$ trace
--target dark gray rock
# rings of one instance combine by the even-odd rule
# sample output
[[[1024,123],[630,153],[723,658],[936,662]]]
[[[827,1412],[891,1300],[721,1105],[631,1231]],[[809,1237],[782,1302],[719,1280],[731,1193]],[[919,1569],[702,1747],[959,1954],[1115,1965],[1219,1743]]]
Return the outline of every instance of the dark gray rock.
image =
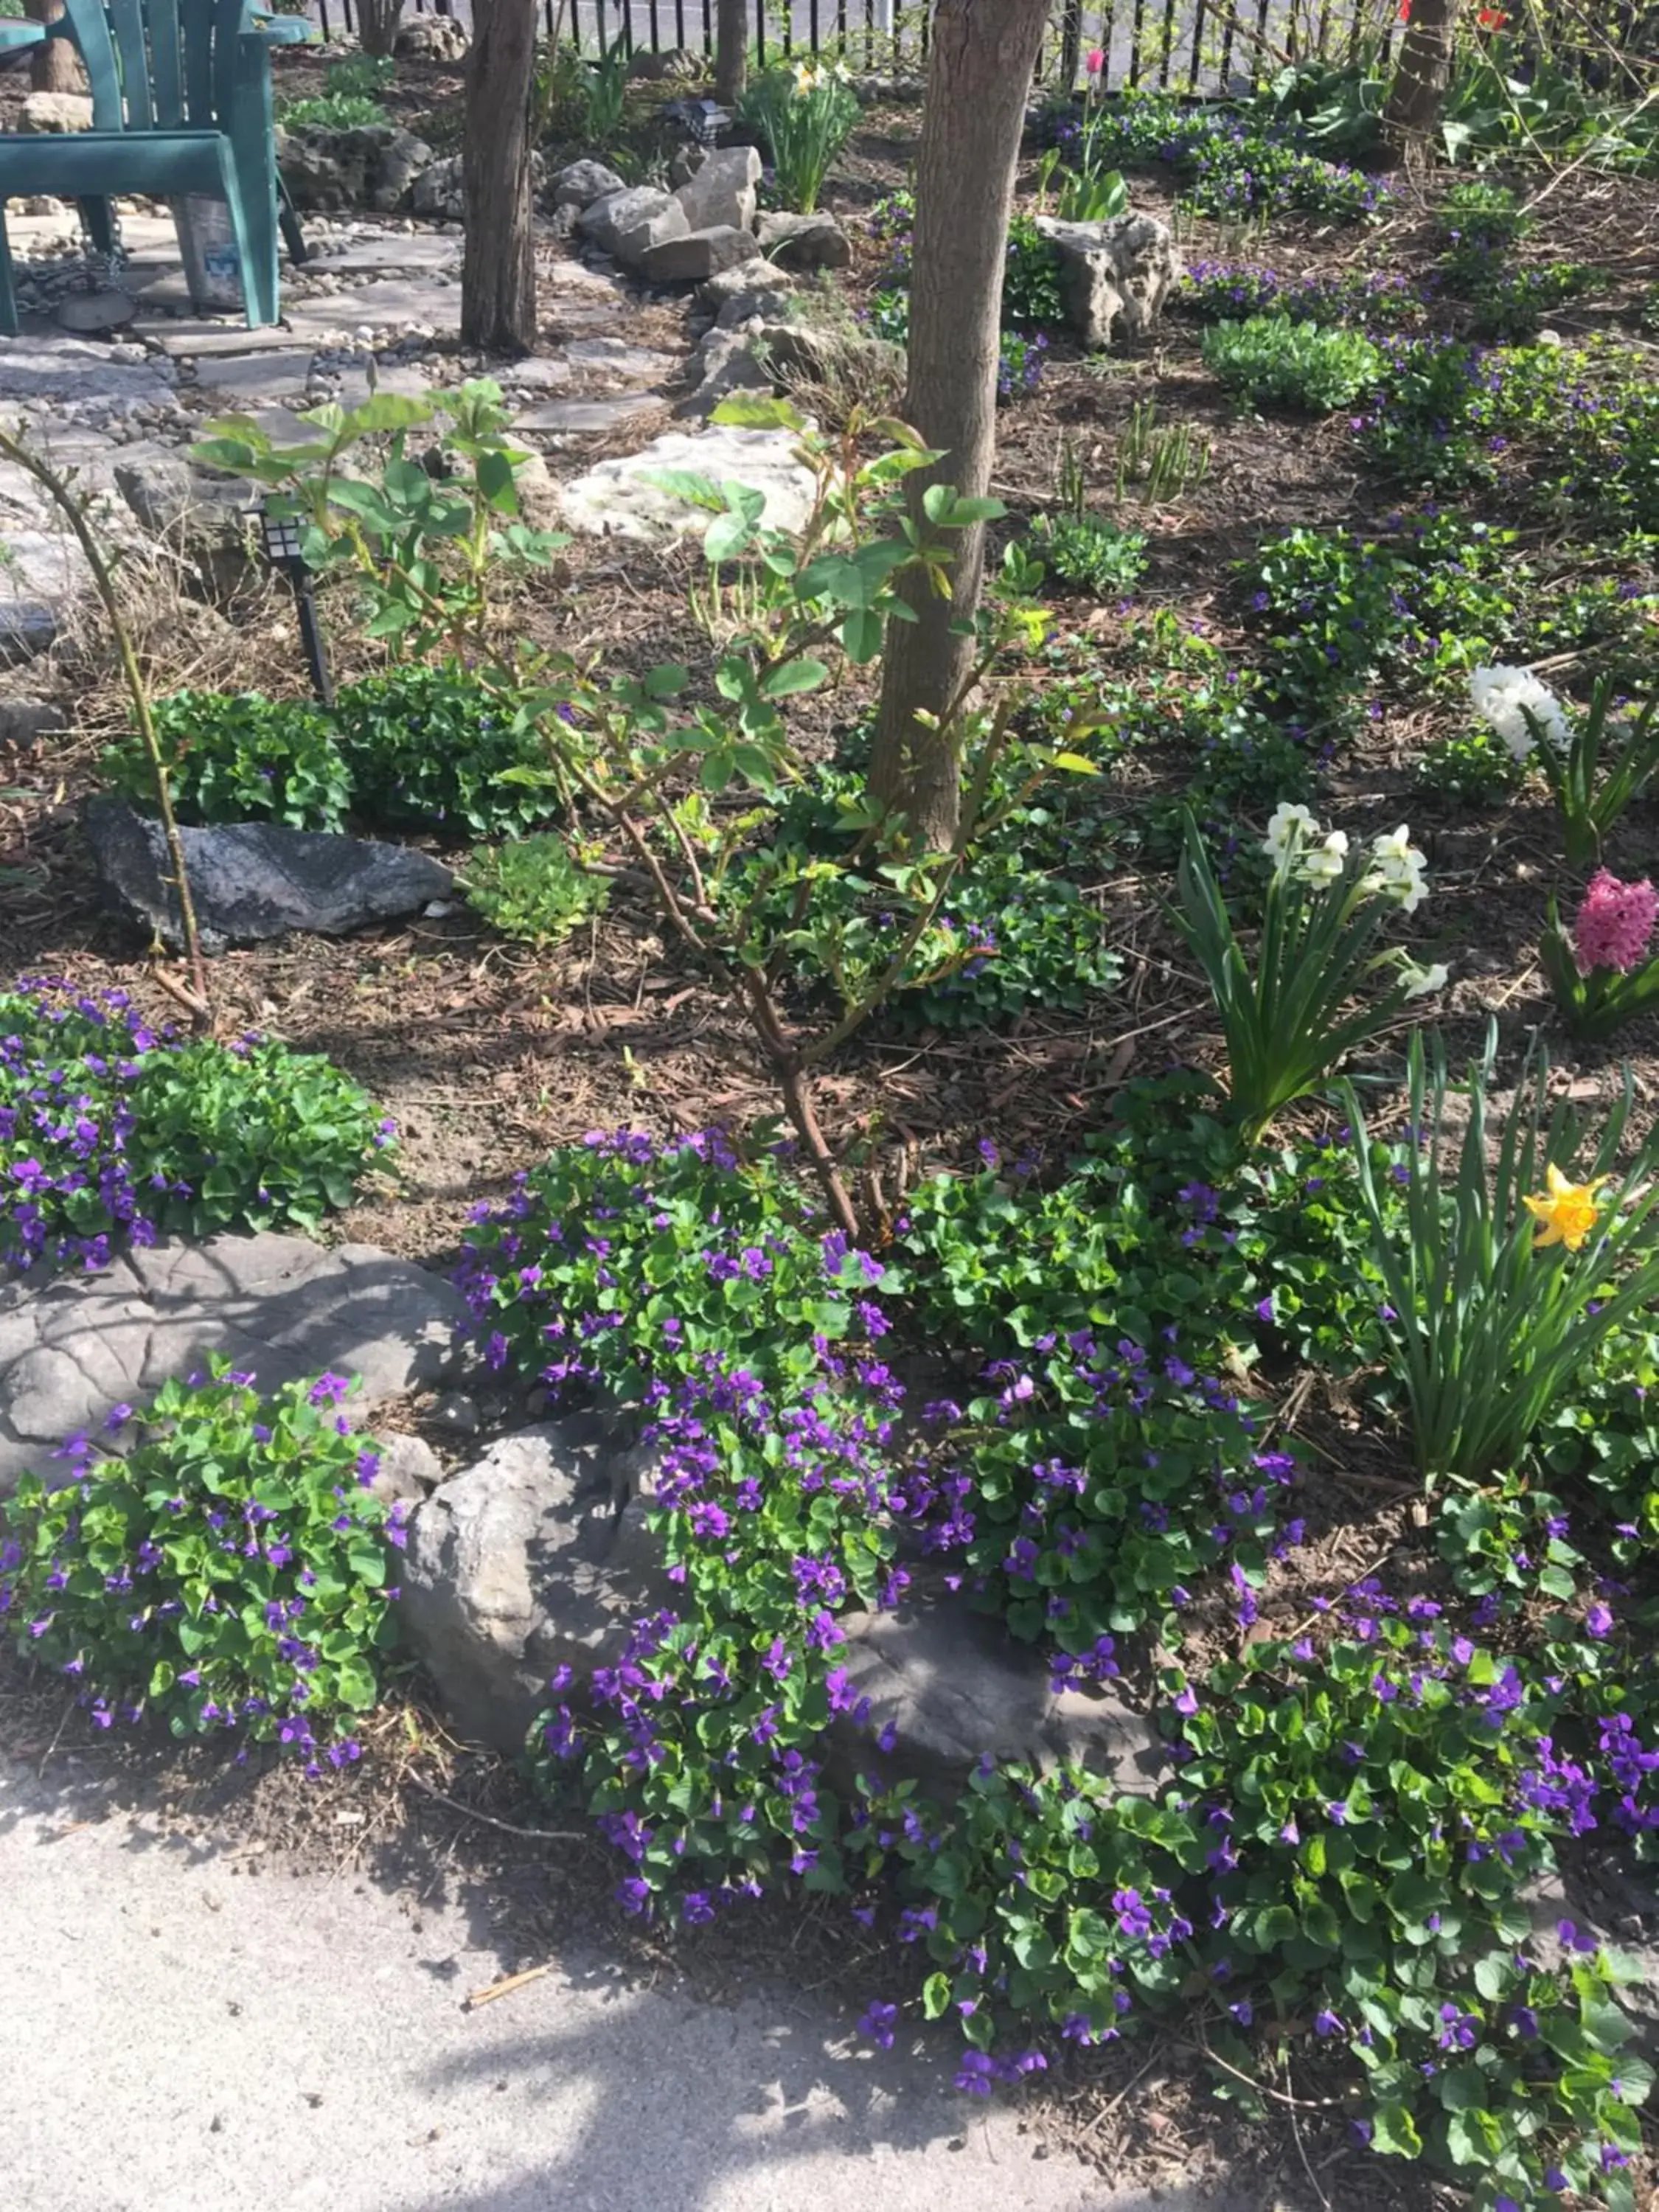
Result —
[[[187,873],[204,950],[213,952],[300,930],[334,937],[366,924],[416,913],[453,887],[451,871],[413,848],[263,823],[241,823],[181,830]],[[131,918],[175,945],[183,940],[162,827],[110,793],[89,800],[83,818],[105,894]]]
[[[277,134],[278,167],[298,208],[325,212],[364,208],[388,213],[406,204],[416,179],[434,163],[434,149],[411,134],[391,125],[368,125],[339,131],[307,124]]]
[[[833,1764],[848,1780],[857,1771],[896,1780],[913,1778],[931,1796],[953,1798],[982,1756],[1024,1763],[1044,1771],[1073,1759],[1127,1790],[1151,1793],[1168,1770],[1164,1751],[1149,1720],[1126,1705],[1111,1689],[1053,1691],[1043,1651],[1011,1641],[1000,1620],[976,1613],[943,1588],[923,1589],[897,1613],[842,1617],[847,1643],[839,1655],[854,1693],[871,1701],[867,1721],[861,1728],[844,1715],[832,1726]],[[897,1732],[893,1753],[883,1754],[872,1739],[890,1723]]]
[[[451,155],[434,162],[416,177],[411,188],[411,206],[416,214],[441,221],[459,222],[465,219],[465,203],[462,157]]]
[[[215,592],[228,593],[246,579],[257,534],[246,486],[210,478],[180,457],[155,454],[115,462],[112,473],[117,489],[143,527],[185,560],[193,562]]]
[[[645,279],[653,283],[701,283],[732,266],[759,258],[761,248],[752,232],[733,227],[719,227],[686,234],[650,246],[635,257],[635,264]]]
[[[684,210],[672,196],[653,187],[640,186],[609,193],[585,206],[577,218],[575,229],[599,252],[635,267],[645,253],[665,242],[683,237],[690,228]]]
[[[757,228],[759,243],[769,260],[782,269],[792,270],[846,268],[852,261],[851,240],[835,216],[826,211],[807,215],[769,213],[760,216]]]
[[[36,743],[41,737],[66,730],[68,724],[63,708],[56,702],[44,700],[16,699],[0,701],[0,746],[27,747]]]
[[[68,1436],[83,1431],[118,1449],[125,1433],[105,1431],[105,1417],[117,1403],[140,1404],[169,1379],[205,1369],[210,1354],[222,1353],[267,1390],[326,1369],[362,1380],[345,1409],[356,1420],[386,1401],[441,1382],[459,1368],[469,1335],[469,1319],[462,1296],[442,1278],[373,1247],[348,1244],[327,1249],[301,1237],[270,1233],[215,1237],[198,1245],[171,1241],[121,1254],[97,1274],[57,1278],[41,1286],[27,1278],[0,1291],[0,1497],[9,1495],[20,1474],[31,1466],[49,1480],[52,1450]]]
[[[535,1714],[549,1703],[550,1676],[566,1663],[583,1675],[620,1655],[631,1619],[672,1599],[639,1502],[644,1456],[625,1451],[603,1420],[577,1417],[539,1425],[500,1440],[478,1462],[441,1486],[412,1514],[402,1568],[398,1619],[404,1638],[431,1677],[447,1711],[468,1735],[507,1753],[520,1751]]]
[[[562,167],[551,179],[546,197],[553,208],[572,206],[583,210],[597,200],[627,191],[625,180],[602,162],[591,159],[582,159]]]

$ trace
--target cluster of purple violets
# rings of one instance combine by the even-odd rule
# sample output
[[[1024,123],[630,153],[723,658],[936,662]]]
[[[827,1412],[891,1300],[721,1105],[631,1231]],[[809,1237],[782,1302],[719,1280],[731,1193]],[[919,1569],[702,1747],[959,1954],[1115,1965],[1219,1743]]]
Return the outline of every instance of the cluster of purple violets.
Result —
[[[1191,264],[1176,296],[1176,304],[1200,315],[1231,319],[1268,312],[1284,312],[1296,319],[1364,325],[1374,321],[1397,322],[1420,308],[1420,295],[1407,277],[1376,270],[1344,280],[1307,271],[1286,277],[1261,264],[1200,259]]]

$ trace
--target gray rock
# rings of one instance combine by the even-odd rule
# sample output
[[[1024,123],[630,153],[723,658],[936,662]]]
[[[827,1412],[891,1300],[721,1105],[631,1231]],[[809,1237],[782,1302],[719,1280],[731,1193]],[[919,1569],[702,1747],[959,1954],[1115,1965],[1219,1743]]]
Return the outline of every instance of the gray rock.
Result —
[[[174,388],[173,374],[167,364],[122,357],[128,349],[72,337],[0,337],[0,403],[50,401],[59,411],[95,402],[116,402],[124,411],[171,400]]]
[[[416,214],[440,220],[459,222],[465,217],[462,157],[451,155],[434,162],[416,177],[411,189],[411,205]]]
[[[0,746],[17,747],[20,750],[35,744],[41,737],[66,730],[68,724],[63,708],[55,702],[28,699],[0,700]]]
[[[773,319],[757,315],[738,328],[715,327],[701,341],[690,366],[699,380],[694,391],[675,408],[677,415],[707,416],[733,391],[787,387],[798,379],[836,386],[872,404],[896,406],[903,387],[907,357],[902,348],[856,331]]]
[[[653,283],[702,283],[719,271],[758,258],[761,249],[752,232],[733,227],[720,227],[692,232],[650,246],[636,256],[636,264],[644,278]]]
[[[546,196],[554,208],[571,205],[583,210],[600,198],[612,197],[627,190],[626,181],[602,162],[590,159],[582,159],[562,167],[552,179]]]
[[[690,227],[683,208],[672,196],[653,187],[639,186],[606,194],[584,208],[577,219],[576,230],[599,250],[633,267],[642,255],[653,247],[684,235]]]
[[[706,417],[733,392],[744,390],[772,391],[777,378],[773,368],[761,359],[748,330],[714,328],[702,339],[694,355],[690,368],[698,380],[695,390],[675,408],[677,416]]]
[[[412,914],[451,890],[452,872],[429,856],[412,848],[258,822],[181,830],[187,873],[204,951],[212,952],[299,930],[335,937],[370,922]],[[83,817],[102,889],[134,921],[176,945],[181,941],[178,908],[161,827],[110,793],[90,799]]]
[[[363,207],[389,213],[408,201],[414,181],[434,165],[433,149],[410,133],[391,125],[368,125],[339,131],[310,124],[277,133],[278,163],[283,179],[299,209],[326,212]]]
[[[401,23],[396,33],[393,49],[396,58],[437,63],[453,63],[465,58],[471,43],[465,26],[454,16],[431,15],[409,18]]]
[[[519,1751],[536,1713],[549,1702],[548,1680],[562,1663],[585,1674],[620,1654],[631,1618],[667,1601],[670,1594],[638,1503],[644,1459],[622,1450],[604,1422],[577,1418],[539,1425],[501,1440],[477,1463],[439,1486],[412,1514],[400,1576],[399,1623],[406,1640],[431,1677],[447,1710],[468,1735],[505,1753]]]
[[[398,1431],[377,1434],[378,1463],[369,1487],[388,1505],[398,1502],[416,1505],[444,1480],[443,1467],[433,1448],[417,1435]]]
[[[803,528],[815,502],[815,478],[795,456],[797,440],[790,431],[712,427],[698,432],[668,432],[632,455],[605,460],[562,486],[562,526],[581,534],[663,544],[682,536],[702,536],[712,517],[656,480],[661,471],[687,471],[718,483],[734,481],[762,489],[766,497],[762,519],[766,526],[795,532]]]
[[[842,1715],[830,1729],[836,1765],[850,1778],[857,1771],[915,1779],[929,1795],[953,1797],[982,1756],[1022,1762],[1045,1771],[1072,1759],[1114,1779],[1122,1790],[1151,1793],[1167,1768],[1167,1758],[1151,1723],[1109,1690],[1052,1692],[1043,1650],[1012,1641],[1000,1621],[974,1613],[940,1587],[922,1592],[896,1613],[841,1617],[847,1640],[839,1655],[856,1697],[871,1701],[864,1726]],[[897,1731],[894,1753],[883,1755],[872,1739],[890,1723]]]
[[[266,1389],[327,1370],[362,1379],[345,1408],[356,1420],[384,1401],[441,1382],[459,1364],[470,1323],[462,1296],[443,1279],[375,1248],[349,1244],[326,1249],[300,1236],[216,1236],[198,1245],[171,1241],[122,1254],[98,1274],[58,1278],[40,1288],[27,1279],[0,1291],[0,1496],[9,1495],[20,1474],[31,1466],[50,1480],[52,1450],[68,1436],[84,1431],[118,1448],[123,1432],[106,1433],[103,1422],[115,1404],[139,1404],[168,1380],[205,1368],[210,1353],[223,1353]]]
[[[37,91],[29,93],[22,102],[16,126],[19,133],[31,135],[60,134],[90,130],[93,123],[93,104],[89,94]]]
[[[833,214],[818,212],[808,215],[769,213],[762,216],[757,227],[759,243],[769,259],[785,270],[842,269],[850,265],[852,258],[851,240]]]
[[[758,186],[763,167],[760,153],[750,145],[712,151],[674,196],[684,210],[691,234],[722,228],[753,231],[756,222]]]
[[[233,584],[246,568],[255,531],[246,487],[210,479],[180,457],[153,454],[117,460],[112,471],[118,489],[143,528],[186,557],[197,561],[220,586]]]
[[[1059,255],[1060,287],[1068,319],[1083,343],[1091,349],[1107,346],[1119,321],[1130,337],[1144,337],[1154,327],[1168,297],[1185,268],[1167,225],[1148,216],[1130,214],[1103,223],[1067,223],[1053,217],[1037,216],[1036,228],[1055,245]]]
[[[793,276],[768,259],[739,262],[710,277],[701,288],[694,302],[702,313],[711,314],[723,328],[736,327],[757,316],[775,313],[781,302],[798,289]]]

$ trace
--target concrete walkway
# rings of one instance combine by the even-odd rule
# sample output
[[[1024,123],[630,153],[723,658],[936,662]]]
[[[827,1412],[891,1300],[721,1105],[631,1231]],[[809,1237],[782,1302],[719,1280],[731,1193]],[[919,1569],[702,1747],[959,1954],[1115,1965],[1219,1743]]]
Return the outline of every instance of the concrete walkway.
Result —
[[[123,1814],[77,1826],[85,1802],[0,1760],[0,2162],[5,2203],[21,2212],[1196,2212],[1196,2196],[1114,2192],[1064,2154],[1042,2156],[1010,2109],[969,2105],[936,2061],[854,2049],[843,2021],[811,1994],[756,1995],[729,2008],[625,1984],[603,1958],[562,1958],[555,1972],[472,2013],[462,2000],[501,1972],[459,1910],[422,1907],[355,1877],[237,1874],[216,1850]]]

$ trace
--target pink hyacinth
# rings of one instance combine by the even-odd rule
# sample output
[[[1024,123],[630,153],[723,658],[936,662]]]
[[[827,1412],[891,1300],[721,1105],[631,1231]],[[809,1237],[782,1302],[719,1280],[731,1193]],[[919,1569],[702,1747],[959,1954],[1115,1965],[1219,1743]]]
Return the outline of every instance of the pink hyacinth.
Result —
[[[1104,70],[1106,57],[1103,50],[1097,47],[1090,51],[1086,58],[1086,70],[1091,77],[1099,76]]]
[[[1577,963],[1585,975],[1599,967],[1628,974],[1645,956],[1659,915],[1659,896],[1650,879],[1624,884],[1603,868],[1592,878],[1574,922],[1573,930]]]

